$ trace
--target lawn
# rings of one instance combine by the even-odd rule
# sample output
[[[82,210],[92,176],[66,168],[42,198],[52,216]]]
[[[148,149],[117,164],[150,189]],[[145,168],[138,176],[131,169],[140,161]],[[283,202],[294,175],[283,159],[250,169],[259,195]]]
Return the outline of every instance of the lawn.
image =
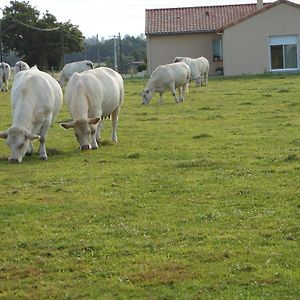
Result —
[[[157,94],[148,105],[142,105],[140,93],[146,84],[146,79],[125,79],[125,101],[120,113],[117,145],[110,142],[111,124],[107,119],[103,131],[103,145],[97,150],[80,152],[72,130],[62,130],[58,122],[70,119],[65,103],[56,121],[50,129],[47,144],[49,160],[40,162],[36,150],[32,157],[24,157],[22,164],[8,164],[9,150],[4,140],[0,141],[0,299],[267,299],[300,299],[300,183],[300,74],[211,78],[207,87],[198,88],[192,83],[185,101],[177,105],[169,92],[164,94],[164,104],[159,104]],[[0,130],[4,130],[11,125],[10,97],[8,93],[0,93]]]

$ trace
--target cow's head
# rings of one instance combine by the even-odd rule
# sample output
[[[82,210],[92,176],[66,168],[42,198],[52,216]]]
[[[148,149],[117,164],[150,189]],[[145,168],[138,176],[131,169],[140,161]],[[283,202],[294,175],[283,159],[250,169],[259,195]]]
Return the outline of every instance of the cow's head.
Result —
[[[17,162],[21,163],[22,159],[25,155],[28,149],[29,149],[30,143],[32,140],[40,138],[40,136],[31,133],[25,129],[16,127],[13,126],[6,131],[2,132],[0,132],[0,138],[2,138],[6,139],[6,143],[10,149],[12,151],[8,160],[11,162]]]
[[[83,119],[59,124],[65,129],[68,129],[73,128],[75,133],[76,138],[78,141],[80,145],[80,149],[83,150],[88,150],[92,148],[96,148],[96,140],[92,141],[91,142],[91,138],[95,139],[95,134],[97,125],[100,121],[100,117],[94,117],[96,118]]]
[[[153,96],[153,94],[154,92],[146,88],[146,89],[143,90],[142,95],[142,104],[148,104],[152,98]]]

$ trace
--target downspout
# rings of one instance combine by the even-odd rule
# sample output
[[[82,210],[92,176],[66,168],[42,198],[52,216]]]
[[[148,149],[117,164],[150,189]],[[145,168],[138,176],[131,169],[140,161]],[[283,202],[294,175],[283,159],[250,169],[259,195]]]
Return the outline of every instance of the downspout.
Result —
[[[146,36],[147,52],[147,73],[146,71],[147,75],[149,75],[150,76],[152,72],[150,67],[151,63],[150,45],[150,40],[149,36]]]
[[[264,7],[263,0],[257,0],[257,5],[256,3],[257,10],[262,9]]]

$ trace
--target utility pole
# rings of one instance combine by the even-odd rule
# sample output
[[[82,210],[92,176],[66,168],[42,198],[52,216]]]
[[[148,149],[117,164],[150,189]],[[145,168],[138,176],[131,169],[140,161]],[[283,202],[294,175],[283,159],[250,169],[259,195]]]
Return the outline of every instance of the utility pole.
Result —
[[[64,51],[64,34],[62,26],[61,29],[61,39],[62,53],[62,66],[63,68],[65,64]]]
[[[117,71],[118,71],[117,58],[117,46],[116,41],[116,37],[114,34],[113,38],[114,36],[114,70]]]
[[[98,33],[97,36],[97,55],[98,67],[100,67],[100,46],[98,37]]]
[[[1,22],[1,18],[0,21],[0,61],[2,64],[3,60],[3,51],[2,36],[2,31]]]
[[[122,54],[122,45],[121,36],[119,32],[119,48],[120,54],[119,52],[120,56],[120,69],[119,71],[122,75],[123,69]]]

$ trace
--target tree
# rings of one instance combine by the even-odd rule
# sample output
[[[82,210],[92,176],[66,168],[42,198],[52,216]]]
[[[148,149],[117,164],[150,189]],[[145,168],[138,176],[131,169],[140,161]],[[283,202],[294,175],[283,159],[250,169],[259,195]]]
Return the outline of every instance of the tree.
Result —
[[[15,51],[17,55],[31,65],[37,65],[44,69],[53,66],[62,66],[64,62],[63,57],[65,53],[77,52],[84,50],[84,39],[82,33],[77,26],[73,25],[69,22],[63,23],[57,21],[56,17],[47,11],[40,19],[40,13],[37,9],[30,6],[29,2],[23,1],[19,2],[14,0],[10,2],[10,6],[6,6],[3,10],[2,29],[3,46],[5,51]]]

